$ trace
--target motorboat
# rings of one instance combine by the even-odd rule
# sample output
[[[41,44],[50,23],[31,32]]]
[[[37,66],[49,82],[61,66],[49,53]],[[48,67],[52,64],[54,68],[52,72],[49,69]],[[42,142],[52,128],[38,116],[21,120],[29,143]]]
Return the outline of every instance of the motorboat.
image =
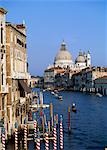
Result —
[[[98,93],[96,93],[96,96],[100,97],[104,96],[102,94]]]
[[[55,94],[54,91],[51,91],[51,94],[54,95]]]
[[[63,99],[61,95],[59,95],[58,98],[59,99],[62,101]]]

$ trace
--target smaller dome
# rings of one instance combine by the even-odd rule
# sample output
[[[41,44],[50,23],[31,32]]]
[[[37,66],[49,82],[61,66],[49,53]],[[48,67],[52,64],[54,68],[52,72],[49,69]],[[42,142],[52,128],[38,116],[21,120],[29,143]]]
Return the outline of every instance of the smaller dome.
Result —
[[[83,54],[81,53],[83,52],[79,52],[79,54],[76,60],[76,64],[77,63],[85,62],[85,58]]]

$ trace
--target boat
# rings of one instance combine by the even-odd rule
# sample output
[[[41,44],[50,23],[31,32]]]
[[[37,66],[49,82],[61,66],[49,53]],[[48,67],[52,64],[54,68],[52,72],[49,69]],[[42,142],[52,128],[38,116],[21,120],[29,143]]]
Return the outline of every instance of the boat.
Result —
[[[68,130],[68,134],[71,134],[71,128],[69,126]]]
[[[58,90],[54,90],[54,93],[58,94],[59,93]]]
[[[28,107],[35,108],[49,108],[49,105],[47,104],[33,104],[35,105],[31,105]]]
[[[62,96],[58,96],[58,99],[62,101],[63,100]]]
[[[55,94],[54,91],[51,91],[51,94],[54,95]]]
[[[56,93],[54,94],[56,98],[58,98],[58,94]]]
[[[102,94],[98,93],[96,93],[96,96],[100,97],[104,96]]]
[[[76,113],[77,112],[76,105],[74,102],[72,105],[72,111]]]

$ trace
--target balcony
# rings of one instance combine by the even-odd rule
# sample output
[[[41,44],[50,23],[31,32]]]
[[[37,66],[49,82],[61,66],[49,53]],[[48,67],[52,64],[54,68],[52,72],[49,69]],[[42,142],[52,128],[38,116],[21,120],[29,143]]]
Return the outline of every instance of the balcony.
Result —
[[[4,93],[2,94],[8,93],[8,85],[0,85],[0,93]]]
[[[20,103],[21,105],[25,103],[26,102],[26,98],[25,97],[23,98],[24,97],[20,97]]]

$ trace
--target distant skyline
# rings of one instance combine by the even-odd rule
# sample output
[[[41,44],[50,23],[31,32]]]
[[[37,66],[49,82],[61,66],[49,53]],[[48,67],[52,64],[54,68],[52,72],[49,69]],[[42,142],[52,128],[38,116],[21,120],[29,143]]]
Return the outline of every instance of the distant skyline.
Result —
[[[106,0],[87,0],[89,1],[81,0],[75,0],[77,1],[71,0],[49,0],[20,0],[0,0],[0,7],[4,7],[8,12],[6,17],[6,21],[13,23],[22,23],[24,19],[27,27],[27,49],[29,68],[31,75],[43,75],[44,71],[49,64],[53,64],[54,58],[59,50],[61,44],[63,40],[67,43],[67,48],[72,55],[73,62],[77,56],[80,49],[87,52],[89,50],[91,54],[92,58],[92,66],[107,66],[107,4]]]

